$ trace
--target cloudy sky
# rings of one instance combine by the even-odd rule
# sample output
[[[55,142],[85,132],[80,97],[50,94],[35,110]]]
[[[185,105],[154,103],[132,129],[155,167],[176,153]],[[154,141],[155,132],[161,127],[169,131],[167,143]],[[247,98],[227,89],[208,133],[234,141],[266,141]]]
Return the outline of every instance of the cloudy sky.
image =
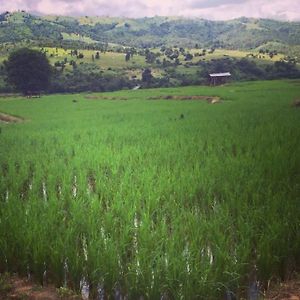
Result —
[[[242,16],[259,18],[273,18],[283,20],[296,21],[300,21],[300,0],[0,0],[0,11],[6,11],[25,10],[32,13],[49,14],[70,15],[79,16],[77,15],[118,16],[134,17],[153,16],[157,15],[164,16],[175,16],[198,17],[216,20],[224,20],[236,18]]]

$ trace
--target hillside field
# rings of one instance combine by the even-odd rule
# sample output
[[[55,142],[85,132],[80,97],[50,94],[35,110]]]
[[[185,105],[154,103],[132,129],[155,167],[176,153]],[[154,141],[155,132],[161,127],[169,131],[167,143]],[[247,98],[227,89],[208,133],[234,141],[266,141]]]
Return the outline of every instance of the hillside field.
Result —
[[[96,55],[97,50],[91,50],[81,49],[77,50],[84,55],[84,59],[78,59],[74,56],[70,56],[71,49],[67,49],[52,47],[44,47],[41,49],[45,50],[50,62],[54,65],[55,61],[63,61],[66,57],[69,61],[73,59],[79,62],[89,63],[93,63],[101,67],[115,67],[119,68],[130,67],[146,67],[150,65],[145,62],[145,56],[137,54],[132,57],[134,58],[127,62],[125,60],[125,54],[119,52],[111,51],[103,53],[100,52],[100,60],[92,60],[92,55]],[[242,58],[246,58],[250,55],[254,55],[257,61],[273,62],[283,60],[285,56],[280,53],[270,58],[268,54],[260,54],[258,50],[239,50],[217,49],[212,53],[207,52],[205,56],[199,57],[196,53],[201,53],[203,49],[187,48],[187,52],[193,54],[194,56],[191,62],[195,63],[201,60],[205,60],[218,59],[226,57]],[[0,63],[7,58],[9,53],[17,48],[15,45],[0,45]],[[179,60],[182,64],[186,64],[186,62],[183,55],[179,55]],[[149,49],[155,53],[160,53],[160,48],[151,48]],[[158,58],[162,60],[163,58],[167,59],[169,58],[162,53]],[[121,49],[131,49],[127,47],[115,46]],[[26,44],[20,44],[18,47],[26,46]],[[35,47],[35,49],[39,50],[42,48]]]
[[[79,291],[88,285],[91,297],[121,294],[129,299],[187,299],[239,299],[250,293],[263,294],[269,280],[287,278],[300,269],[300,205],[300,108],[292,104],[300,97],[300,80],[283,80],[236,83],[213,88],[201,86],[134,90],[108,93],[55,94],[35,99],[0,96],[0,112],[22,118],[16,123],[0,123],[0,272],[17,272],[22,275],[30,274],[39,282],[51,282],[58,286],[65,286]],[[211,100],[219,100],[214,105]]]

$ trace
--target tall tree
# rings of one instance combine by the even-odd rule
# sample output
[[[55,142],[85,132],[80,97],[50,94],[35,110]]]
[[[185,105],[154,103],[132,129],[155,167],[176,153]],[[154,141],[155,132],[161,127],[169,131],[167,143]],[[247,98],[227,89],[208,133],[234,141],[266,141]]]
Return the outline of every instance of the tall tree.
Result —
[[[151,69],[147,68],[142,72],[142,81],[146,83],[150,83],[153,77],[152,74]]]
[[[47,58],[45,54],[39,51],[26,48],[21,48],[10,54],[7,61],[5,63],[6,70],[7,72],[8,82],[14,86],[19,91],[25,94],[28,94],[40,92],[46,90],[48,86],[50,81],[51,71],[51,67]]]
[[[125,56],[125,60],[126,62],[129,61],[131,57],[131,53],[129,52],[127,52]]]

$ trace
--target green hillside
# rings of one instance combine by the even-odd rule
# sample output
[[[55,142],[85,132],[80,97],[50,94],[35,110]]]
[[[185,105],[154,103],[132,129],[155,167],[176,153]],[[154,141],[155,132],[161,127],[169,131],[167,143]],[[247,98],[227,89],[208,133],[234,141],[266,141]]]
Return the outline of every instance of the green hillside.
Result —
[[[17,42],[26,40],[46,43],[60,44],[70,40],[75,40],[85,43],[114,43],[127,46],[144,47],[171,46],[194,47],[196,43],[201,47],[208,47],[234,49],[253,49],[271,43],[277,43],[286,55],[295,52],[299,53],[300,37],[300,22],[285,22],[263,19],[241,18],[229,21],[212,21],[201,19],[192,19],[165,17],[141,18],[137,19],[98,17],[84,17],[36,16],[23,12],[11,13],[7,12],[0,15],[0,43]]]
[[[282,22],[273,20],[241,18],[229,21],[213,21],[172,17],[160,17],[133,19],[125,18],[95,17],[35,16],[22,11],[13,13],[6,12],[0,15],[0,92],[14,92],[13,87],[6,84],[5,62],[11,52],[21,47],[32,48],[45,52],[53,68],[53,77],[48,92],[111,91],[138,86],[147,87],[168,87],[186,85],[205,84],[209,83],[209,73],[222,72],[231,72],[233,81],[248,80],[286,78],[300,78],[299,64],[300,50],[300,22]],[[152,70],[150,80],[144,81],[142,74],[147,69]]]

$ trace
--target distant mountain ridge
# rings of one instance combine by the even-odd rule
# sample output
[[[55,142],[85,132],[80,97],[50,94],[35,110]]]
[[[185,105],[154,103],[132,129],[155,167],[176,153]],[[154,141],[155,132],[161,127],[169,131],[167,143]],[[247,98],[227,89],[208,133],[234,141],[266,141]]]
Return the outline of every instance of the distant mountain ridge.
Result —
[[[287,54],[291,52],[300,53],[300,22],[285,22],[268,19],[241,18],[228,21],[213,21],[201,19],[190,19],[174,17],[151,17],[134,19],[126,18],[90,17],[36,16],[23,11],[13,13],[5,12],[0,15],[0,43],[22,42],[26,40],[42,43],[51,43],[58,44],[64,41],[75,40],[85,43],[113,43],[125,46],[138,47],[158,47],[162,46],[195,47],[207,47],[235,49],[250,49],[268,47],[272,47],[276,50]]]

